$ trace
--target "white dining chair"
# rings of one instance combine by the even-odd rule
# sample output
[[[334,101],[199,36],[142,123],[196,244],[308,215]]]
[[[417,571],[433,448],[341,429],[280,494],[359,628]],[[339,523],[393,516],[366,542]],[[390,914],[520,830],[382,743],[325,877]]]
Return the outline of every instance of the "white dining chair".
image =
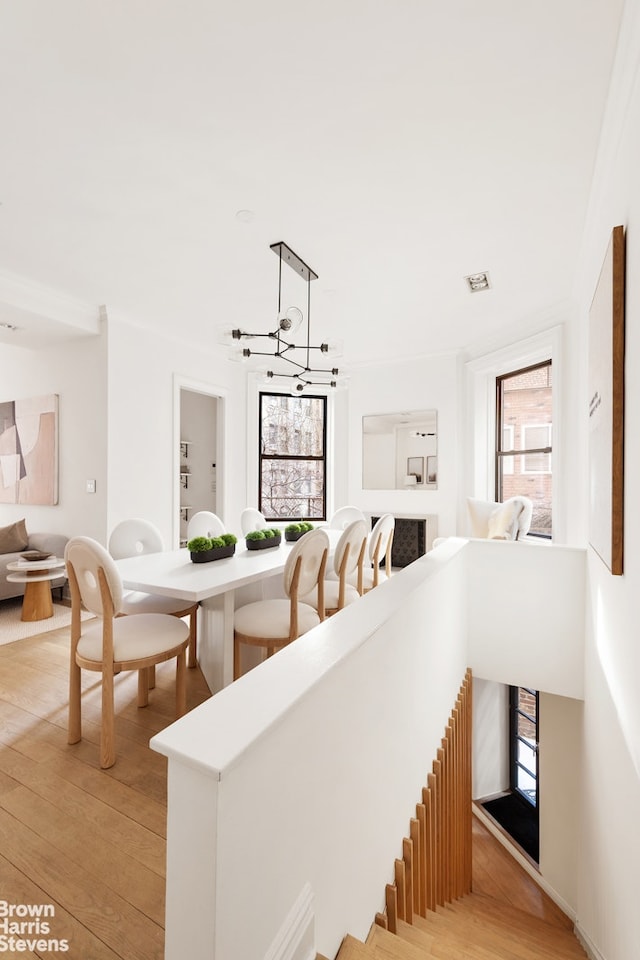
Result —
[[[365,520],[356,520],[348,525],[341,535],[334,553],[332,576],[325,578],[322,590],[325,616],[330,616],[359,599],[362,594],[363,563],[367,544],[367,529]],[[319,599],[319,587],[314,587],[312,591],[300,597],[302,601],[318,609]],[[356,587],[348,581],[349,575],[356,578]]]
[[[333,514],[328,523],[328,527],[332,529],[344,530],[349,524],[359,520],[366,521],[364,513],[358,508],[354,506],[348,505],[337,509]]]
[[[240,519],[241,530],[243,536],[252,531],[264,529],[267,527],[267,521],[263,514],[255,508],[248,507],[242,511]]]
[[[111,767],[116,760],[115,735],[114,678],[120,671],[138,671],[138,707],[147,706],[149,693],[149,668],[171,659],[176,658],[176,719],[186,713],[186,652],[189,642],[189,627],[181,620],[168,614],[146,613],[120,617],[123,594],[122,582],[114,560],[102,545],[88,537],[74,537],[68,541],[65,551],[65,559],[72,600],[68,734],[68,744],[78,743],[82,738],[81,705],[81,669],[100,672],[102,682],[100,744],[100,764],[103,769]],[[82,606],[95,615],[96,619],[81,620]]]
[[[200,536],[211,537],[217,537],[226,532],[225,526],[221,519],[214,513],[210,511],[199,511],[194,514],[188,522],[187,529],[187,541]]]
[[[192,603],[178,598],[132,590],[124,592],[119,615],[128,615],[144,613],[156,613],[167,614],[180,618],[189,617],[189,666],[193,668],[197,663],[197,629],[198,603]],[[132,518],[120,522],[112,531],[108,544],[109,554],[116,560],[142,555],[164,552],[164,545],[160,531],[149,521],[139,518]],[[153,671],[150,671],[150,684],[154,684]]]
[[[265,648],[270,656],[324,620],[324,601],[322,587],[329,549],[329,537],[323,529],[311,530],[294,544],[287,558],[283,575],[284,598],[275,598],[258,601],[241,606],[234,613],[234,680],[241,674],[240,653],[243,644]],[[320,598],[317,610],[298,599],[308,593],[320,584]]]

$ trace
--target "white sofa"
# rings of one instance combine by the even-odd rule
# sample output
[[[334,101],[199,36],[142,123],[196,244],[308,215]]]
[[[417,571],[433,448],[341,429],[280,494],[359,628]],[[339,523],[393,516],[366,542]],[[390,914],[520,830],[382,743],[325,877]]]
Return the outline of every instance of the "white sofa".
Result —
[[[62,534],[40,533],[27,534],[25,528],[26,544],[21,550],[12,550],[0,553],[0,600],[23,595],[25,590],[25,584],[12,582],[7,580],[7,564],[20,559],[22,553],[26,550],[36,550],[52,554],[60,558],[64,558],[64,551],[68,538]],[[64,571],[61,576],[54,579],[51,583],[52,588],[63,588],[67,581]],[[17,528],[16,535],[19,539],[14,545],[18,546],[25,540],[21,532],[24,528],[24,522],[20,521],[17,525],[10,525]],[[11,542],[11,537],[4,540],[5,545]],[[6,532],[11,528],[1,528]]]

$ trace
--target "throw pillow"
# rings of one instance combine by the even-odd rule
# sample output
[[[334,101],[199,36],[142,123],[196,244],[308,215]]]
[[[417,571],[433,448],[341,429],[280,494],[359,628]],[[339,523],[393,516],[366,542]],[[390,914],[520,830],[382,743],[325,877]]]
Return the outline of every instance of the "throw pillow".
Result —
[[[22,519],[6,527],[0,528],[0,554],[12,553],[22,551],[28,547],[28,537],[26,527],[25,519]]]

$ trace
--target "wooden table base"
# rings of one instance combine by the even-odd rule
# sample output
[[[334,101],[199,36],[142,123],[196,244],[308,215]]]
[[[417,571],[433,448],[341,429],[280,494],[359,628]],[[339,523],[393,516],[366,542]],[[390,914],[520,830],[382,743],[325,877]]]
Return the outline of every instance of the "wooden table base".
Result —
[[[46,619],[53,616],[53,608],[51,588],[51,584],[49,580],[37,581],[33,580],[26,583],[22,609],[21,620],[31,622]]]

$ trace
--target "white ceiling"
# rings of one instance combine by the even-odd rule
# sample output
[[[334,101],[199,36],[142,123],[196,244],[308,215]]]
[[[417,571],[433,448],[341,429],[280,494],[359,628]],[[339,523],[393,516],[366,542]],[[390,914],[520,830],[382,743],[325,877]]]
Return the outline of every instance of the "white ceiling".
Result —
[[[135,322],[218,349],[220,329],[274,330],[279,262],[268,246],[282,239],[320,276],[311,286],[312,340],[340,339],[345,353],[341,365],[460,349],[556,317],[570,299],[623,0],[363,0],[274,0],[22,0],[0,6],[0,275],[0,318],[22,327],[13,333],[0,329],[0,342],[36,343],[88,329],[102,304]],[[9,291],[32,283],[74,303],[69,326],[63,310],[30,309]],[[303,300],[304,283],[285,269],[282,286],[287,303]],[[493,289],[471,295],[462,278],[487,269]],[[253,213],[250,223],[236,217],[244,209]]]

